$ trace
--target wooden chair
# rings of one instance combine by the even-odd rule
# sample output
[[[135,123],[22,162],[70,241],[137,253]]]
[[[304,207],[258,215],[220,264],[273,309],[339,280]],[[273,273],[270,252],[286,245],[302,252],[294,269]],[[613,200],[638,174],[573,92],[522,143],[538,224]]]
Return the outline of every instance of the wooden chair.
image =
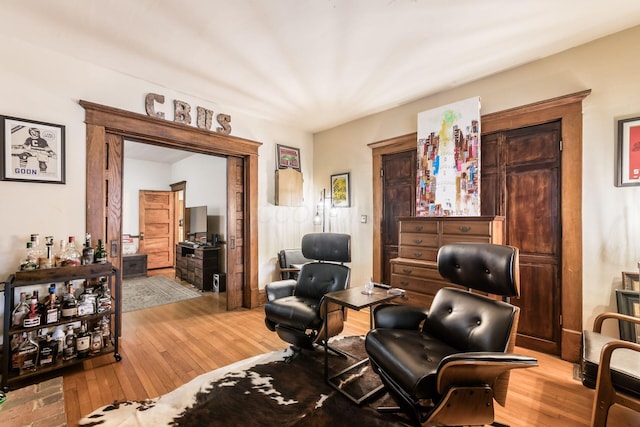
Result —
[[[640,318],[611,312],[601,313],[596,317],[592,331],[584,331],[582,345],[582,383],[589,388],[595,388],[595,392],[591,422],[592,427],[605,427],[611,405],[618,404],[640,412],[640,344],[624,341],[601,334],[603,321],[610,318],[629,322],[640,325]]]

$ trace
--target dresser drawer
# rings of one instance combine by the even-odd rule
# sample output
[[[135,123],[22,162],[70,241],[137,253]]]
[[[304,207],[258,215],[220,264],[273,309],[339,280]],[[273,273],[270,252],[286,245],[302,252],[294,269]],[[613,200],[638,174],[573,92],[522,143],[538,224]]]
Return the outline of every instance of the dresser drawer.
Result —
[[[439,280],[443,280],[436,268],[422,267],[414,266],[409,264],[397,263],[392,263],[392,274],[402,275],[427,279]]]
[[[490,236],[491,232],[491,222],[487,221],[443,221],[443,234],[451,234],[467,236],[471,235]]]
[[[442,240],[443,245],[454,243],[461,243],[459,242],[466,243],[491,243],[491,237],[478,235],[479,236],[470,235],[466,236],[458,235],[452,234],[454,235],[443,235]]]
[[[427,280],[420,278],[394,274],[391,274],[391,283],[392,287],[400,288],[405,290],[433,296],[441,288],[448,285],[447,283],[443,282]]]
[[[438,249],[436,248],[428,248],[416,246],[400,246],[399,251],[399,257],[427,261],[436,261]]]
[[[438,238],[437,234],[419,233],[409,233],[401,232],[399,245],[419,246],[428,247],[438,247]]]
[[[429,221],[429,222],[418,220],[402,220],[400,223],[400,233],[426,233],[437,234],[438,230],[438,221]]]

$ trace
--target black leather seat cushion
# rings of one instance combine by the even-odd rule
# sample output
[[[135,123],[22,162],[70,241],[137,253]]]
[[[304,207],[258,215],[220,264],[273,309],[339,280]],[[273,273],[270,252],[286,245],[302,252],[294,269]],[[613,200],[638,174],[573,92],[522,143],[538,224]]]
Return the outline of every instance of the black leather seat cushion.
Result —
[[[637,373],[640,372],[640,359],[637,352],[626,349],[618,349],[613,352],[611,362],[611,374],[613,387],[627,394],[640,398],[640,378]],[[609,342],[618,340],[615,338],[590,331],[584,331],[582,346],[583,351],[582,364],[583,377],[582,381],[584,385],[595,390],[599,361],[602,347]]]
[[[394,379],[402,389],[420,399],[431,399],[436,389],[436,372],[441,359],[448,355],[458,353],[458,350],[448,345],[440,340],[416,330],[382,329],[376,329],[368,333],[365,344],[367,352],[372,362]]]
[[[319,300],[315,298],[294,295],[282,298],[269,302],[265,307],[265,312],[267,319],[276,324],[282,324],[292,328],[304,330],[310,328],[319,328],[323,322],[320,317],[318,308]]]

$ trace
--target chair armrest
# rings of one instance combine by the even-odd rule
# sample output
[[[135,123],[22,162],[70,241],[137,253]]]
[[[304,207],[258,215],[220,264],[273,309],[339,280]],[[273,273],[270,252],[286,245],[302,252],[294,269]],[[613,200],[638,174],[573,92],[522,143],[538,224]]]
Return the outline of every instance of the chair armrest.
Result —
[[[469,353],[458,353],[447,356],[442,359],[437,369],[437,389],[440,394],[444,393],[447,389],[453,385],[464,385],[468,386],[479,385],[488,385],[492,387],[499,377],[512,369],[538,367],[537,358],[510,353],[494,352],[471,352]]]
[[[601,333],[602,325],[605,320],[610,319],[614,319],[626,321],[638,324],[640,324],[640,318],[613,312],[605,312],[598,315],[594,321],[593,332]]]
[[[293,295],[296,285],[296,281],[291,279],[276,281],[269,283],[265,286],[265,290],[267,298],[267,301],[271,301],[285,297]]]
[[[428,310],[424,308],[412,306],[392,304],[382,304],[375,307],[374,312],[374,328],[404,329],[419,329],[420,325],[428,316]]]

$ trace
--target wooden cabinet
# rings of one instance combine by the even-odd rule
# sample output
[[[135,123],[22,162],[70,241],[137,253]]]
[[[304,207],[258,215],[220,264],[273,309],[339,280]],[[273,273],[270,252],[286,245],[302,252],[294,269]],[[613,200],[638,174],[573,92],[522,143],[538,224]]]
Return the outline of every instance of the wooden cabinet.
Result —
[[[7,392],[10,385],[16,383],[27,383],[42,375],[106,354],[113,353],[117,362],[121,360],[118,348],[118,341],[120,333],[121,293],[118,269],[109,263],[62,267],[13,273],[4,284],[4,313],[2,361],[2,389]],[[57,321],[41,320],[39,325],[13,325],[12,313],[16,303],[16,292],[25,286],[29,292],[39,288],[45,289],[53,284],[56,288],[60,288],[71,282],[80,293],[84,283],[89,281],[103,283],[109,287],[111,298],[106,293],[101,296],[111,303],[97,300],[93,312],[89,311],[84,314],[67,318],[56,316]],[[80,326],[81,322],[85,323],[88,331],[101,330],[103,345],[95,354],[82,358],[77,357],[67,360],[60,354],[48,359],[46,365],[38,358],[35,367],[28,369],[14,369],[13,364],[14,350],[10,347],[14,338],[28,334],[41,336],[50,335],[58,328],[68,329],[71,324],[76,331]],[[18,359],[22,356],[16,353]]]
[[[281,169],[276,171],[275,190],[275,204],[281,206],[302,206],[303,198],[303,178],[302,173],[294,169],[288,168],[286,169]]]
[[[193,285],[199,289],[205,291],[209,291],[213,290],[213,276],[220,273],[219,262],[220,247],[192,245],[183,242],[176,245],[176,277]]]
[[[122,278],[141,277],[147,277],[147,254],[135,253],[137,254],[129,254],[123,255],[122,266]]]
[[[413,305],[430,306],[436,292],[443,286],[455,286],[444,280],[437,271],[437,254],[440,247],[446,244],[460,242],[482,242],[500,244],[504,244],[504,218],[495,216],[480,216],[476,217],[399,217],[399,240],[398,257],[391,260],[391,286],[406,289],[408,298],[407,302]]]

